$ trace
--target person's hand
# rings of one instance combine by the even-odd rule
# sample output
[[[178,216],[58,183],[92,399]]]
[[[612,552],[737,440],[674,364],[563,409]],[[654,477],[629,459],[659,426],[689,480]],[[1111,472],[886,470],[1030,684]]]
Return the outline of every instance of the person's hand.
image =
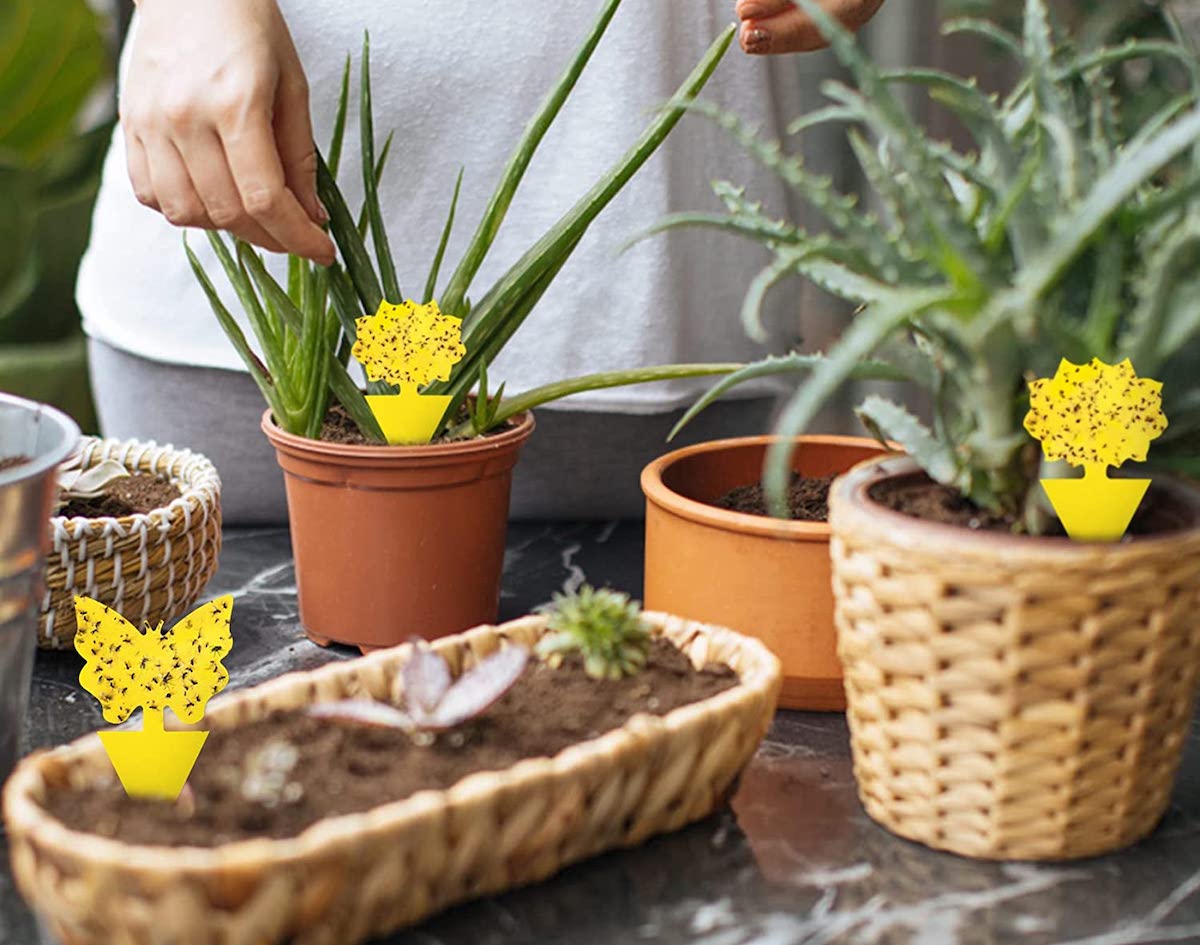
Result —
[[[809,16],[789,0],[738,0],[736,10],[741,23],[739,41],[744,51],[754,55],[805,52],[823,48],[828,44]],[[856,30],[872,18],[884,0],[821,0],[822,6],[848,28]]]
[[[286,25],[274,0],[139,0],[139,20],[120,107],[130,178],[138,201],[161,212],[172,224],[225,230],[271,251],[292,253],[327,265],[335,259],[334,245],[319,225],[327,220],[315,187],[316,155],[310,120],[307,82]]]

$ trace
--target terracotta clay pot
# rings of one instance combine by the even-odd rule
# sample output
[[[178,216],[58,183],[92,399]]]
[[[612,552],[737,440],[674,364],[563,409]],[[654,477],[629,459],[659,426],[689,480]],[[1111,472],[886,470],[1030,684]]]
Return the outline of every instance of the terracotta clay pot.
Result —
[[[274,447],[285,477],[301,622],[308,637],[322,646],[332,642],[350,644],[365,652],[402,643],[414,634],[431,639],[497,620],[512,472],[521,447],[535,429],[532,414],[519,415],[504,432],[472,440],[410,447],[344,445],[308,439],[279,430],[267,411],[261,426]]]
[[[784,677],[779,706],[812,710],[845,709],[841,667],[837,659],[829,555],[830,528],[826,523],[790,521],[723,510],[710,504],[730,490],[760,480],[766,451],[774,437],[759,436],[708,442],[669,453],[645,467],[640,481],[646,497],[646,553],[644,603],[648,609],[679,614],[691,619],[729,627],[762,640],[782,660]],[[792,467],[807,476],[840,474],[860,462],[885,452],[874,439],[840,436],[807,436],[798,438]]]

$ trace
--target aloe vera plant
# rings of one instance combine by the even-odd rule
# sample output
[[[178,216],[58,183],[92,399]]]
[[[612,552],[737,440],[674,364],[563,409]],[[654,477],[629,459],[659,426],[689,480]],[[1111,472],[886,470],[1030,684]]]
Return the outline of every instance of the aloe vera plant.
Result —
[[[1119,361],[1128,355],[1140,376],[1162,380],[1169,427],[1150,460],[1200,473],[1200,111],[1200,65],[1181,32],[1171,41],[1139,41],[1082,52],[1052,26],[1044,0],[1027,0],[1021,37],[983,20],[950,22],[945,29],[978,32],[1018,61],[1020,79],[1004,96],[985,94],[972,80],[932,69],[883,70],[862,54],[851,36],[810,0],[798,0],[821,27],[855,84],[826,83],[829,104],[795,122],[795,133],[821,122],[845,122],[852,147],[881,211],[879,217],[728,113],[699,104],[823,215],[829,226],[818,234],[770,216],[739,188],[724,182],[715,189],[728,212],[679,214],[655,227],[710,225],[761,241],[774,258],[749,288],[742,313],[748,332],[761,335],[760,309],[765,294],[788,274],[799,273],[858,308],[827,353],[771,359],[725,377],[691,409],[682,424],[742,380],[767,374],[797,374],[802,380],[779,420],[780,441],[769,453],[764,478],[774,514],[783,515],[792,436],[803,431],[829,396],[852,377],[903,379],[932,392],[932,427],[899,404],[871,395],[857,409],[864,424],[881,438],[900,442],[934,480],[957,490],[978,506],[1010,516],[1016,530],[1039,532],[1047,519],[1036,485],[1041,463],[1037,445],[1022,428],[1030,377],[1052,375],[1060,359]],[[1186,91],[1130,131],[1124,130],[1109,70],[1143,56],[1164,61],[1182,74]],[[915,84],[958,117],[975,141],[968,151],[931,139],[902,105],[896,87]]]
[[[189,252],[194,270],[220,322],[269,404],[277,423],[287,431],[318,438],[330,399],[338,401],[369,440],[383,441],[382,431],[347,368],[359,316],[375,314],[382,302],[406,302],[379,200],[379,184],[393,136],[377,148],[372,106],[369,37],[363,40],[358,96],[364,206],[357,215],[351,211],[337,181],[350,87],[350,64],[347,60],[332,141],[318,163],[318,193],[331,215],[330,229],[342,260],[326,269],[292,258],[286,288],[271,278],[255,249],[235,239],[232,250],[220,236],[210,235],[215,251],[248,316],[263,356],[255,352],[220,299],[195,255]],[[537,304],[592,222],[666,138],[716,69],[735,35],[732,26],[721,33],[670,102],[657,113],[631,149],[502,276],[472,304],[468,296],[538,145],[566,102],[622,1],[606,0],[594,25],[522,134],[464,252],[439,291],[439,280],[456,215],[462,171],[455,185],[445,225],[429,266],[422,268],[423,289],[416,302],[436,301],[442,313],[462,319],[462,340],[467,352],[446,380],[426,384],[421,393],[451,396],[435,435],[456,438],[485,434],[520,412],[575,393],[609,387],[729,373],[739,364],[678,364],[592,374],[557,382],[505,398],[503,383],[490,392],[487,368]],[[388,383],[369,381],[367,394],[396,393]]]

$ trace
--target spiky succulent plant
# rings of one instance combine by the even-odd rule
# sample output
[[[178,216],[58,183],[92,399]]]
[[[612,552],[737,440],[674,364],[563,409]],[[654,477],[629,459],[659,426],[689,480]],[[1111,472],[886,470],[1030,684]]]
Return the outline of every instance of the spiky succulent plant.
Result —
[[[555,595],[551,603],[541,610],[548,615],[548,633],[537,643],[536,654],[544,658],[553,658],[569,652],[577,652],[583,659],[585,672],[594,678],[620,678],[638,673],[645,665],[652,640],[649,627],[643,618],[639,605],[626,595],[607,588],[596,589],[586,584],[573,593]]]
[[[899,404],[871,395],[858,408],[859,416],[873,433],[900,442],[933,478],[987,509],[1011,515],[1017,527],[1037,533],[1047,521],[1036,486],[1040,462],[1037,444],[1022,428],[1030,378],[1051,376],[1062,357],[1081,364],[1096,356],[1111,364],[1129,356],[1139,376],[1161,380],[1169,426],[1149,460],[1200,474],[1200,66],[1181,30],[1172,41],[1140,41],[1084,53],[1052,26],[1044,0],[1026,0],[1022,37],[982,20],[951,22],[946,30],[981,33],[1017,61],[1021,76],[1006,96],[985,94],[974,81],[932,69],[884,70],[867,59],[847,32],[810,0],[798,0],[823,30],[856,86],[830,81],[823,88],[831,103],[794,123],[793,133],[824,122],[842,122],[879,208],[878,217],[728,113],[704,107],[824,216],[828,226],[818,234],[770,216],[733,184],[716,185],[728,214],[687,214],[668,219],[658,229],[681,225],[711,225],[760,240],[775,259],[751,284],[742,313],[749,333],[762,337],[762,297],[786,276],[798,272],[858,309],[828,353],[770,359],[724,379],[685,416],[684,423],[736,383],[765,374],[796,373],[805,378],[782,415],[777,431],[788,438],[804,430],[827,399],[849,378],[906,380],[932,393],[932,429]],[[1146,56],[1170,64],[1182,74],[1187,90],[1129,132],[1118,119],[1122,106],[1108,75],[1114,67]],[[902,105],[896,86],[917,85],[958,117],[975,142],[965,151],[932,139]],[[791,442],[785,439],[770,452],[764,477],[772,509],[782,516]]]

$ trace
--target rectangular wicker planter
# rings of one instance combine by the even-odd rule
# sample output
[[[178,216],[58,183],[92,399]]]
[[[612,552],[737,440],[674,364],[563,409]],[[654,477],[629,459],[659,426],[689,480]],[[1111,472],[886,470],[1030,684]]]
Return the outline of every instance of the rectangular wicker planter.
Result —
[[[23,896],[67,945],[349,945],[405,927],[459,902],[543,880],[571,863],[675,829],[709,815],[725,801],[768,727],[780,686],[780,663],[762,644],[727,630],[648,613],[653,628],[696,663],[724,662],[738,674],[739,686],[661,717],[640,715],[608,734],[567,748],[553,758],[527,759],[503,771],[472,774],[447,790],[427,791],[361,813],[323,819],[294,838],[249,840],[212,848],[139,846],[71,830],[48,815],[41,803],[49,786],[82,785],[110,775],[109,763],[95,734],[24,760],[5,788],[4,804],[14,875]],[[230,728],[280,710],[347,698],[386,699],[410,649],[407,645],[305,673],[291,674],[216,701],[205,719],[209,728]],[[457,675],[507,641],[532,646],[545,630],[544,618],[530,617],[494,627],[481,627],[433,643]]]

